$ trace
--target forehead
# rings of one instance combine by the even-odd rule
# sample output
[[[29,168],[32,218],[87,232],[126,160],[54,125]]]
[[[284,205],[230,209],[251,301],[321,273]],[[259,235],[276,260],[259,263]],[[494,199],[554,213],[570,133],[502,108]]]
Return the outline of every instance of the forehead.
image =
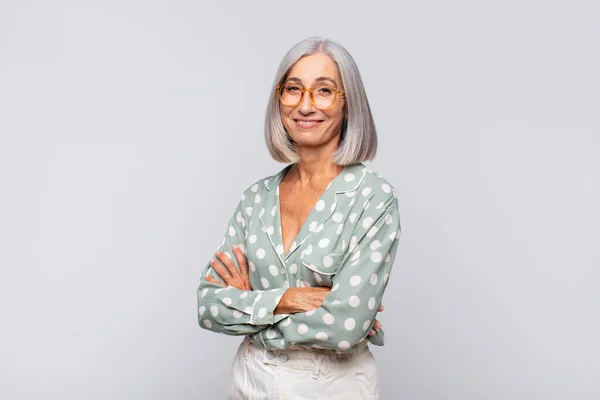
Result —
[[[317,53],[311,55],[305,56],[298,60],[294,66],[290,70],[287,76],[287,78],[295,77],[301,79],[304,84],[312,84],[317,77],[327,77],[333,79],[337,82],[340,82],[339,72],[336,63],[327,55],[323,53]]]

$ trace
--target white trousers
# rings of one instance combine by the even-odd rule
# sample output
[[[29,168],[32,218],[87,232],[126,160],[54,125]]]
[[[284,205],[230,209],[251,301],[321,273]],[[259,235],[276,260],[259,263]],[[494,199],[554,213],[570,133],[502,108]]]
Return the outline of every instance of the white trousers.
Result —
[[[353,353],[339,354],[332,350],[320,349],[269,350],[252,342],[247,335],[238,349],[233,362],[228,395],[229,400],[307,400],[311,399],[346,400],[362,399],[371,400],[379,399],[379,384],[375,360],[365,341],[361,342]]]

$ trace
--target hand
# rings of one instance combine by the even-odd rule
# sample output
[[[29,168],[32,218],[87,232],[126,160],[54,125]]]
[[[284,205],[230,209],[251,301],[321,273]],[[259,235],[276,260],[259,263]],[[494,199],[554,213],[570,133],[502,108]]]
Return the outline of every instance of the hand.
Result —
[[[231,286],[241,290],[253,290],[250,281],[248,266],[246,258],[240,247],[234,245],[232,250],[240,268],[239,272],[234,262],[223,252],[217,251],[216,255],[220,262],[213,259],[209,262],[214,270],[224,282],[224,284],[219,281],[215,278],[209,275],[205,275],[205,279],[210,282],[215,283],[221,286]]]
[[[371,336],[375,335],[377,330],[381,329],[382,327],[381,323],[380,323],[376,318],[373,327],[374,328],[370,331],[368,335]],[[384,306],[382,305],[381,304],[377,312],[381,312],[384,310]]]
[[[324,300],[331,291],[331,287],[301,287],[299,288],[288,288],[284,293],[273,313],[276,314],[288,314],[311,311],[321,306]]]

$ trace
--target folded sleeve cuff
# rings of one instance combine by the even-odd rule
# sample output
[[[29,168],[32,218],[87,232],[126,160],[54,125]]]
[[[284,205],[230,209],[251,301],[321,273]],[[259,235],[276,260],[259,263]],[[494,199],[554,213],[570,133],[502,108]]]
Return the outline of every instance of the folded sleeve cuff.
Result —
[[[277,288],[275,289],[262,291],[256,298],[254,301],[251,313],[251,323],[254,325],[271,325],[278,322],[287,316],[286,314],[282,314],[274,315],[273,313],[287,288]]]

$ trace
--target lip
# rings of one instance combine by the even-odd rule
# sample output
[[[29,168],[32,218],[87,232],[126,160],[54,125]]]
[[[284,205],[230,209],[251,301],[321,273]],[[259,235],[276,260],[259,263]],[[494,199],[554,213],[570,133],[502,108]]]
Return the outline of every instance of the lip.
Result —
[[[301,129],[312,129],[321,125],[324,121],[323,120],[313,119],[309,119],[299,118],[297,119],[293,119],[296,126],[297,127]],[[315,122],[309,124],[305,124],[301,123],[303,121],[313,121]]]

